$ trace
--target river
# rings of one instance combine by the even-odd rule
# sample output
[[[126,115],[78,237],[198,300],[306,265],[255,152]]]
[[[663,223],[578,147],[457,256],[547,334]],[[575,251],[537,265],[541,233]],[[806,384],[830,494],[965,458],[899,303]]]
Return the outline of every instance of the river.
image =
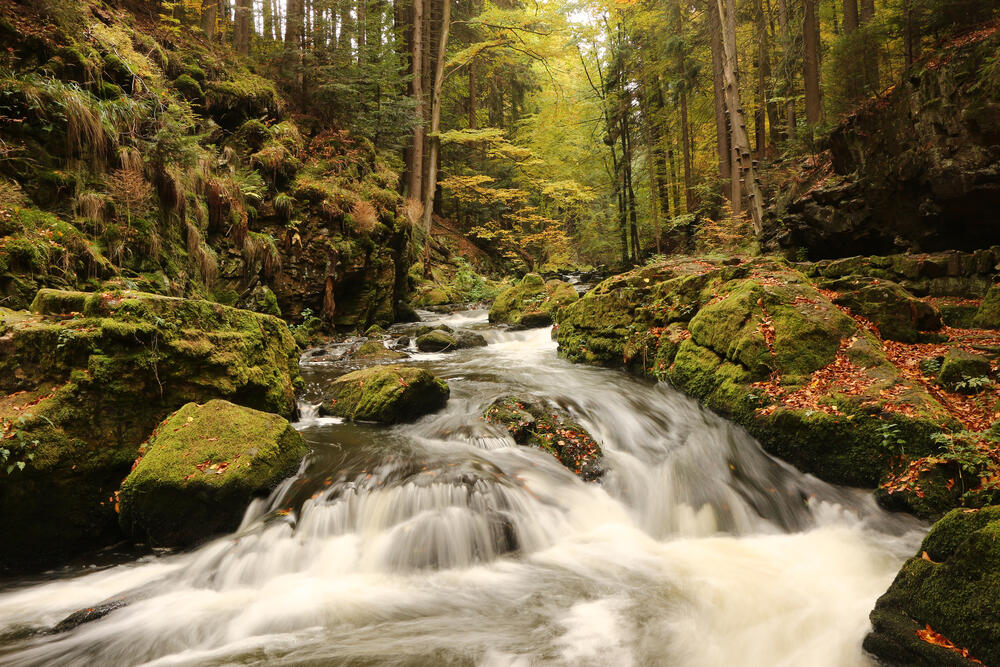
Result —
[[[767,456],[749,435],[673,390],[611,370],[571,364],[559,359],[548,329],[513,332],[490,327],[482,310],[435,317],[438,321],[483,332],[489,346],[446,354],[415,354],[407,363],[423,364],[448,381],[453,391],[446,409],[412,424],[382,427],[318,417],[311,403],[343,368],[305,357],[303,417],[297,425],[313,450],[297,476],[249,507],[240,530],[188,553],[154,553],[109,567],[86,567],[8,586],[0,595],[0,665],[485,665],[845,666],[873,664],[861,649],[870,610],[927,530],[919,521],[879,510],[867,492],[831,486]],[[520,447],[478,417],[490,401],[505,394],[543,397],[573,414],[604,447],[606,473],[600,483],[583,483],[542,450]],[[129,604],[63,633],[49,631],[72,611],[118,597]]]

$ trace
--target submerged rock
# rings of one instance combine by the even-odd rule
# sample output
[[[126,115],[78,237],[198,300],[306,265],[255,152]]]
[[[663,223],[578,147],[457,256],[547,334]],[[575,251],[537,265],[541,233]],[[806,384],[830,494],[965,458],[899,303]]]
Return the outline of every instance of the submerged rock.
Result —
[[[342,376],[333,382],[329,394],[320,407],[321,414],[345,417],[353,420],[392,423],[411,420],[443,408],[450,394],[448,385],[425,369],[408,366],[393,365],[362,369]]]
[[[187,546],[216,534],[236,530],[251,498],[267,493],[295,471],[307,450],[301,435],[283,417],[235,405],[224,400],[214,400],[202,405],[190,402],[159,425],[148,442],[143,447],[132,471],[122,484],[119,494],[120,522],[126,533],[157,546]]]
[[[298,379],[297,347],[285,323],[277,318],[204,301],[173,298],[135,292],[78,293],[42,289],[36,297],[32,313],[3,314],[0,339],[0,408],[12,460],[24,464],[0,486],[0,534],[18,536],[17,540],[0,540],[0,563],[9,567],[39,568],[49,562],[121,540],[113,496],[153,428],[172,411],[189,402],[225,398],[264,411],[290,416],[296,411],[294,387]]]
[[[930,643],[919,635],[933,631],[953,643],[957,649],[966,649],[969,656],[989,665],[1000,664],[1000,598],[995,594],[1000,588],[1000,507],[994,506],[978,510],[956,509],[939,521],[924,540],[916,556],[906,562],[889,589],[878,601],[871,615],[873,630],[864,641],[864,648],[878,658],[881,664],[901,667],[915,665],[973,665],[959,651]]]
[[[525,275],[519,283],[500,293],[494,302],[489,312],[489,322],[502,323],[525,328],[548,326],[554,322],[556,310],[575,301],[580,297],[575,289],[568,283],[558,280],[544,281],[540,275],[534,273]]]
[[[603,475],[601,447],[583,427],[574,421],[563,411],[538,401],[534,401],[508,396],[496,400],[484,411],[483,418],[488,422],[502,426],[519,445],[538,447],[550,453],[562,464],[587,481],[594,481]]]

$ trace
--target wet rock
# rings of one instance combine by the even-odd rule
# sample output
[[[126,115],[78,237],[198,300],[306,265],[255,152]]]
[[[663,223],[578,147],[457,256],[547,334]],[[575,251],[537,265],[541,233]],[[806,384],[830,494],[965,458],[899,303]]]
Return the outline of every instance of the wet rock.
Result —
[[[562,410],[537,400],[529,400],[511,396],[496,399],[483,413],[483,417],[487,422],[504,427],[514,440],[520,445],[537,447],[550,453],[565,466],[587,481],[594,481],[603,475],[601,447],[584,428],[574,421]]]
[[[390,365],[364,369],[347,374],[334,381],[328,396],[320,407],[321,414],[345,417],[353,420],[392,423],[411,420],[440,409],[445,405],[450,393],[448,385],[425,369],[410,366]]]
[[[19,539],[0,541],[0,559],[6,566],[31,568],[122,540],[113,497],[136,457],[140,445],[165,416],[188,402],[224,398],[264,411],[290,416],[295,413],[295,386],[298,382],[298,349],[285,323],[277,318],[204,301],[173,298],[128,291],[91,293],[40,291],[35,300],[34,313],[10,318],[3,316],[5,333],[0,338],[0,402],[0,418],[20,424],[9,448],[15,458],[26,465],[0,487],[0,532]]]
[[[375,340],[369,340],[361,345],[351,356],[354,359],[361,361],[373,361],[377,362],[397,360],[405,358],[409,356],[404,352],[387,348],[381,341]]]
[[[442,331],[449,334],[454,332],[453,328],[445,324],[440,324],[436,325],[422,325],[416,328],[415,335],[418,336],[424,335],[434,331]]]
[[[486,338],[480,334],[472,331],[464,330],[457,330],[454,335],[456,339],[458,349],[465,349],[470,348],[483,347],[488,345]]]
[[[526,274],[519,283],[505,290],[498,295],[489,312],[489,322],[502,323],[525,328],[548,326],[554,322],[556,310],[576,301],[579,297],[575,289],[568,283],[558,280],[545,281],[537,274]]]
[[[159,425],[142,448],[131,472],[122,484],[118,497],[121,526],[127,534],[157,546],[177,547],[191,545],[216,534],[231,532],[238,527],[246,507],[254,496],[265,495],[281,481],[295,472],[307,449],[301,436],[283,417],[239,406],[220,399],[201,405],[190,402]]]
[[[877,657],[882,664],[894,666],[927,665],[973,665],[958,652],[926,642],[917,634],[928,626],[984,664],[1000,664],[1000,603],[995,593],[1000,587],[1000,507],[989,507],[979,510],[955,509],[937,523],[924,540],[916,555],[906,562],[887,592],[879,599],[871,616],[873,631],[864,639],[864,648]]]
[[[416,341],[417,349],[423,352],[433,352],[452,351],[458,348],[458,341],[454,336],[441,330],[435,330],[419,335]]]
[[[950,348],[945,355],[936,380],[940,385],[951,391],[969,394],[977,394],[992,384],[990,379],[991,371],[990,358],[969,352],[960,348]]]

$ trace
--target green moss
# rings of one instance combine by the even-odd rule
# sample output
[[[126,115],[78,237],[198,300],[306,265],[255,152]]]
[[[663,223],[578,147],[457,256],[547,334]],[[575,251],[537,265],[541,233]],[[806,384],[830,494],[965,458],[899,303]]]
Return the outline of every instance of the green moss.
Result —
[[[330,397],[321,406],[321,412],[361,421],[371,421],[390,423],[410,420],[444,407],[450,393],[448,385],[425,369],[405,366],[381,366],[355,371],[339,378],[332,384]]]
[[[543,403],[510,396],[495,400],[483,413],[483,420],[503,427],[518,444],[540,448],[550,453],[563,465],[587,481],[598,480],[603,473],[601,462],[603,455],[601,447],[584,428],[559,409]]]
[[[973,320],[974,326],[987,329],[1000,329],[1000,286],[991,286],[980,306]]]
[[[159,425],[148,442],[140,451],[141,457],[122,485],[119,496],[121,524],[126,533],[160,546],[184,546],[235,529],[252,497],[266,494],[283,479],[294,473],[307,449],[302,438],[283,417],[238,406],[222,400],[215,400],[202,405],[189,403]]]
[[[352,355],[354,358],[375,361],[397,360],[408,357],[405,353],[389,349],[381,342],[376,340],[372,340],[366,342],[360,346],[358,350]]]
[[[913,639],[916,631],[928,625],[986,664],[1000,664],[1000,601],[995,594],[1000,588],[1000,507],[977,510],[954,510],[938,522],[926,538],[916,557],[908,560],[886,594],[880,598],[872,615],[874,631],[865,641],[865,646],[881,658],[895,661],[906,660],[910,664],[949,664],[944,650]]]
[[[985,356],[968,352],[960,348],[950,348],[946,353],[937,379],[937,383],[951,391],[959,391],[963,393],[974,394],[987,388],[990,383],[991,367],[990,359]]]
[[[854,314],[867,318],[876,324],[883,338],[910,343],[918,342],[921,332],[939,330],[942,324],[940,316],[936,308],[914,297],[895,282],[874,280],[854,276],[829,283],[827,287],[840,291],[835,303],[850,309]]]
[[[519,283],[501,292],[496,298],[489,312],[489,321],[525,327],[548,326],[554,322],[556,312],[563,307],[577,301],[578,295],[573,287],[562,281],[552,280],[546,282],[537,274],[526,274]]]
[[[197,80],[186,74],[182,74],[173,81],[172,85],[184,98],[190,101],[203,101],[205,98],[205,94],[201,86]]]
[[[458,348],[458,342],[456,338],[448,333],[440,330],[434,330],[418,336],[416,340],[416,345],[419,350],[425,352],[433,352],[452,351]]]

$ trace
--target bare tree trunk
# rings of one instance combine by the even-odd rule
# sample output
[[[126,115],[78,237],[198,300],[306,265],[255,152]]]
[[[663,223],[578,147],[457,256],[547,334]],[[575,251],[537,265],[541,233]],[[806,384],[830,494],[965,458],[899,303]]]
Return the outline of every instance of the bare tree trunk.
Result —
[[[425,247],[425,277],[430,275],[431,224],[437,186],[436,182],[440,141],[439,135],[442,95],[445,73],[446,50],[450,28],[451,0],[443,0],[442,7],[441,25],[438,42],[438,51],[436,60],[434,81],[431,96],[431,115],[430,134],[428,138],[430,151],[427,180],[424,184],[424,199],[423,222],[426,236]]]
[[[763,195],[749,148],[749,141],[743,116],[736,73],[736,37],[734,29],[728,27],[724,34],[723,42],[725,57],[723,62],[726,88],[726,95],[731,131],[741,179],[747,191],[747,196],[755,234],[759,237],[763,230]],[[734,0],[717,0],[720,16],[727,16],[726,26],[733,25],[735,17]]]
[[[271,0],[262,0],[262,24],[263,36],[266,41],[271,41],[274,39],[273,32],[273,18]]]
[[[218,17],[218,2],[215,0],[204,0],[202,6],[201,24],[202,30],[206,37],[211,40],[215,37],[216,25]]]
[[[249,54],[250,38],[252,27],[252,0],[236,0],[235,13],[234,50],[239,54],[245,56]]]
[[[366,63],[367,55],[366,43],[367,37],[368,23],[367,0],[358,0],[356,5],[357,19],[357,47],[358,51],[357,55],[358,65]]]
[[[778,0],[779,12],[779,23],[782,33],[782,38],[785,44],[785,49],[790,49],[793,42],[787,4],[787,0]],[[789,99],[785,102],[785,112],[786,132],[790,138],[795,136],[797,123],[795,104],[793,100]],[[786,97],[791,98],[791,94],[795,89],[793,77],[790,68],[785,66],[786,80]]]
[[[468,86],[469,90],[468,113],[468,125],[469,129],[477,129],[477,119],[476,115],[477,109],[477,98],[478,92],[477,88],[476,67],[475,61],[469,63],[468,68]]]
[[[859,13],[858,0],[843,0],[844,20],[844,33],[849,34],[855,33],[859,26]]]
[[[817,10],[817,0],[803,0],[803,72],[805,87],[806,117],[809,124],[814,126],[822,122],[823,115],[820,84],[819,55],[819,26]]]
[[[870,34],[866,36],[865,55],[866,88],[868,93],[878,92],[881,88],[879,70],[879,54],[874,35]],[[860,25],[865,26],[875,20],[875,7],[874,0],[861,0],[860,9]]]
[[[294,46],[301,46],[304,25],[304,0],[287,0],[286,5],[286,10],[285,43]]]
[[[423,30],[423,0],[412,0],[412,16],[411,65],[410,70],[411,74],[410,89],[415,105],[415,115],[416,121],[407,169],[409,177],[406,190],[408,198],[417,199],[422,197],[423,154],[425,131],[425,118],[423,85],[423,45],[424,41]]]
[[[919,29],[916,23],[915,13],[913,7],[913,0],[906,0],[904,11],[904,33],[905,65],[908,70],[921,56],[921,37]]]
[[[714,105],[717,139],[717,149],[720,181],[723,183],[723,195],[731,201],[733,201],[731,155],[730,142],[725,103],[725,92],[723,68],[723,61],[724,57],[721,32],[722,28],[716,0],[708,0],[708,7],[710,27],[710,41],[713,71]]]

